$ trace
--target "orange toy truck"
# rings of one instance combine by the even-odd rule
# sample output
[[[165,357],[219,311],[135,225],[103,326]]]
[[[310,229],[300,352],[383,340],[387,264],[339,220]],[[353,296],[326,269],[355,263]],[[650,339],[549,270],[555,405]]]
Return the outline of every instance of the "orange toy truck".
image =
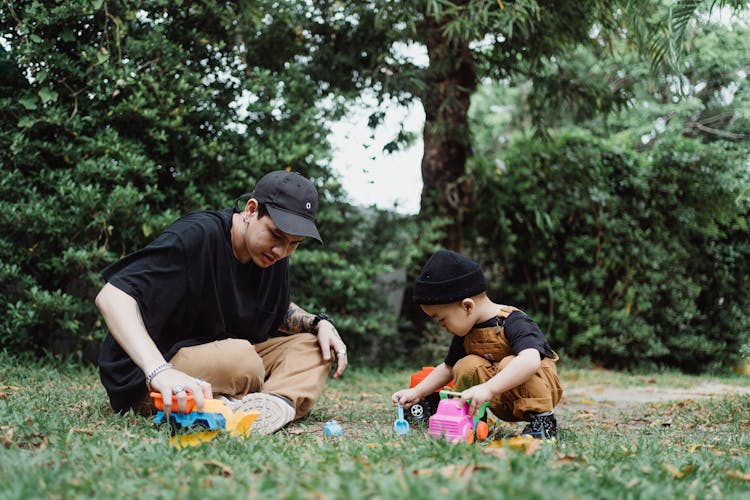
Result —
[[[440,391],[446,389],[451,390],[455,390],[455,384],[452,380],[448,385],[423,398],[418,402],[412,405],[405,414],[405,418],[413,422],[427,422],[432,415],[436,412],[440,401]],[[414,387],[424,379],[434,368],[433,366],[424,367],[418,372],[412,374],[410,378],[410,388]]]

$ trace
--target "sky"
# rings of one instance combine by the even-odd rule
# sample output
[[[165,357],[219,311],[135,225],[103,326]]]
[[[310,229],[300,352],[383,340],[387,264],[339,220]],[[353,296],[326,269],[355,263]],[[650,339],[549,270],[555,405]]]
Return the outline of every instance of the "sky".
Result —
[[[373,132],[367,125],[368,116],[375,109],[364,106],[355,107],[345,119],[333,124],[330,139],[333,146],[332,167],[339,177],[353,204],[368,206],[373,205],[383,209],[390,209],[403,214],[415,214],[419,212],[420,197],[422,188],[421,163],[423,152],[423,143],[418,138],[413,146],[406,150],[390,154],[383,152],[383,146],[395,137],[402,123],[406,131],[415,132],[420,139],[425,117],[421,104],[418,102],[407,108],[400,106],[390,106],[386,112],[385,122]]]
[[[422,131],[425,119],[423,107],[417,98],[409,108],[393,104],[387,107],[385,123],[375,130],[374,138],[370,138],[373,132],[367,125],[368,116],[377,109],[375,99],[364,94],[360,105],[354,105],[348,117],[333,125],[330,139],[333,146],[333,168],[338,174],[353,203],[368,206],[372,205],[405,214],[418,214],[422,187],[421,162],[423,154]],[[427,67],[429,63],[426,48],[419,44],[399,44],[394,45],[394,52],[399,60],[421,67]],[[415,132],[418,138],[413,146],[406,150],[391,154],[383,153],[382,148],[396,136],[402,123],[406,131]]]

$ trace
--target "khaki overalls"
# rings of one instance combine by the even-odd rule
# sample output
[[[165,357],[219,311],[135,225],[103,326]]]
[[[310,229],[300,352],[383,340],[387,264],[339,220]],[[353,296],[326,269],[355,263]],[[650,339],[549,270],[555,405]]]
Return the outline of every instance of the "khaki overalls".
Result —
[[[464,345],[467,356],[459,360],[453,368],[453,375],[456,382],[456,390],[461,391],[487,381],[504,369],[515,357],[504,334],[504,326],[493,326],[473,329],[464,338]],[[562,389],[556,370],[556,363],[560,356],[553,352],[554,358],[543,358],[540,369],[525,383],[505,392],[491,400],[490,408],[495,415],[505,421],[524,421],[529,420],[527,412],[541,413],[553,410],[562,397]],[[497,316],[503,319],[518,309],[511,306],[502,306],[501,311]]]

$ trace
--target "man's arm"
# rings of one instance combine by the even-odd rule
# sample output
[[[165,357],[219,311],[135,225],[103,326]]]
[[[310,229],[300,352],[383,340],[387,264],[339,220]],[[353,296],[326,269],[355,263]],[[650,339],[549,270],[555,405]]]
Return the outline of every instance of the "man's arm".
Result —
[[[291,334],[298,333],[309,332],[313,333],[313,323],[316,317],[316,316],[305,311],[300,307],[293,303],[291,303],[285,315],[279,328],[280,331]]]
[[[292,334],[309,332],[317,335],[318,340],[323,358],[327,363],[331,358],[331,353],[332,349],[336,353],[337,367],[333,375],[334,379],[340,377],[345,370],[348,364],[347,351],[346,346],[340,336],[333,323],[327,320],[320,320],[314,329],[313,324],[316,316],[305,311],[294,303],[290,303],[290,305],[279,328],[280,331]]]
[[[108,282],[101,290],[94,301],[100,311],[111,334],[136,365],[146,374],[156,372],[150,383],[150,388],[162,393],[166,414],[171,410],[173,387],[179,385],[193,393],[198,410],[202,410],[204,399],[212,396],[209,384],[197,380],[175,369],[161,370],[154,370],[165,365],[166,361],[147,331],[135,300],[128,294]],[[187,397],[184,391],[177,395],[179,410],[184,412]]]

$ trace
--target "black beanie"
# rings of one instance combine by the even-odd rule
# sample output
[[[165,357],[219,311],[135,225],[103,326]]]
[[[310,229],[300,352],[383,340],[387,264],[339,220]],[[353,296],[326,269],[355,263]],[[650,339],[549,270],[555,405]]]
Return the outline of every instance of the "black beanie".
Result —
[[[413,303],[420,305],[426,305],[447,304],[459,301],[486,291],[487,287],[487,281],[480,266],[469,258],[455,252],[443,249],[438,251],[427,261],[415,283],[413,294]]]

